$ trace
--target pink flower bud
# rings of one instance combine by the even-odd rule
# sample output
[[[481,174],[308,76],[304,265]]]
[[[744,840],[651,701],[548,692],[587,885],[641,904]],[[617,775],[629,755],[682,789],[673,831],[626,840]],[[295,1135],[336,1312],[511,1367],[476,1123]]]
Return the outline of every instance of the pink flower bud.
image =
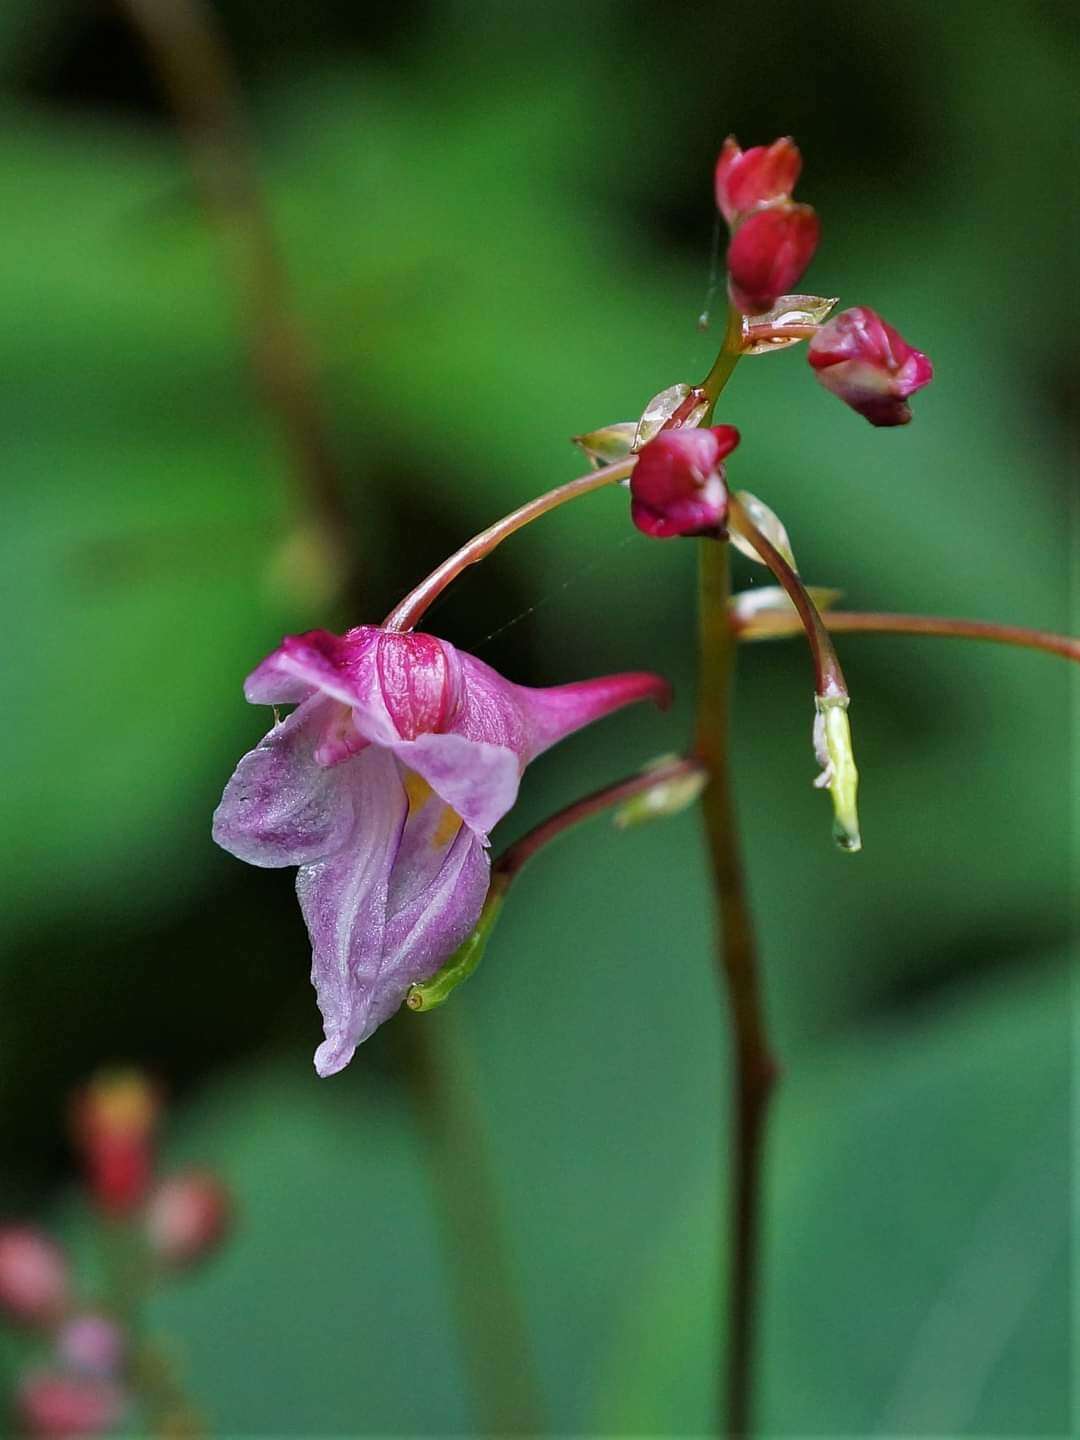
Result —
[[[183,1266],[201,1259],[221,1242],[231,1219],[231,1198],[225,1186],[209,1171],[190,1170],[167,1178],[157,1187],[148,1204],[146,1215],[146,1228],[149,1244],[160,1260],[171,1266]]]
[[[68,1297],[68,1267],[61,1249],[45,1235],[30,1227],[13,1226],[0,1229],[0,1307],[9,1317],[26,1324],[48,1324],[57,1320],[65,1308]]]
[[[739,444],[739,433],[734,427],[724,425],[703,429],[663,430],[642,448],[630,482],[632,498],[631,515],[636,528],[656,539],[705,533],[719,529],[726,519],[728,496],[722,459]]]
[[[753,314],[768,310],[780,296],[791,291],[810,263],[818,244],[820,229],[818,217],[811,207],[785,202],[752,213],[737,226],[728,250],[729,292],[734,305],[744,313]]]
[[[73,1317],[62,1325],[56,1337],[56,1353],[67,1369],[85,1375],[107,1377],[114,1375],[123,1363],[127,1347],[125,1335],[121,1328],[105,1315],[87,1312]]]
[[[912,417],[906,399],[933,379],[933,368],[928,356],[910,347],[894,328],[868,307],[855,307],[839,313],[819,330],[808,347],[808,358],[820,382],[875,426],[894,426],[908,423]]]
[[[16,1410],[23,1432],[47,1440],[64,1440],[68,1437],[98,1436],[114,1428],[122,1418],[125,1407],[125,1396],[121,1389],[107,1380],[47,1371],[36,1371],[25,1377],[16,1393]]]
[[[758,207],[789,198],[800,173],[802,161],[798,148],[790,137],[782,137],[769,146],[755,146],[743,152],[734,137],[728,137],[717,161],[715,173],[715,190],[717,206],[730,227],[741,216]]]

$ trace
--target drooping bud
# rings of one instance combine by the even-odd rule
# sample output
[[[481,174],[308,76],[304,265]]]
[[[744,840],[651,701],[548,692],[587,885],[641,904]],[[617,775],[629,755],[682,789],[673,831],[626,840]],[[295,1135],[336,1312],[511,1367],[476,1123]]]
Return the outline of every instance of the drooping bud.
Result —
[[[811,207],[788,201],[752,212],[738,226],[733,235],[727,254],[729,294],[735,307],[747,315],[768,311],[781,295],[791,291],[810,263],[818,243],[821,228],[818,217]]]
[[[111,1319],[100,1313],[88,1312],[74,1316],[62,1325],[56,1337],[56,1353],[67,1368],[84,1375],[106,1377],[116,1375],[126,1357],[127,1344],[123,1330]]]
[[[25,1377],[17,1390],[15,1407],[22,1433],[45,1440],[67,1440],[71,1437],[95,1436],[104,1434],[114,1428],[122,1418],[126,1405],[125,1393],[109,1380],[54,1371],[34,1371]]]
[[[814,781],[815,787],[829,789],[834,809],[833,835],[839,848],[852,853],[861,850],[861,838],[857,806],[858,774],[854,758],[848,712],[848,696],[820,696],[816,698],[816,709],[813,733],[814,750],[822,771]]]
[[[27,1325],[48,1325],[59,1319],[67,1304],[69,1291],[68,1265],[62,1250],[43,1233],[29,1226],[11,1226],[0,1229],[0,1309],[6,1317]]]
[[[214,1250],[227,1232],[232,1217],[232,1203],[228,1190],[216,1176],[207,1171],[193,1169],[169,1177],[159,1184],[149,1200],[145,1219],[147,1240],[153,1253],[167,1266],[182,1267],[202,1259]]]
[[[906,424],[912,419],[907,399],[933,379],[933,365],[926,355],[910,346],[899,333],[872,309],[859,306],[841,312],[824,325],[808,346],[808,359],[820,382],[875,426],[888,427]]]
[[[616,423],[585,434],[573,437],[573,441],[585,454],[596,469],[626,458],[631,454],[638,428],[638,423],[631,421]]]
[[[739,433],[734,427],[722,425],[705,429],[664,430],[643,447],[631,478],[632,521],[640,531],[655,538],[701,534],[720,530],[727,516],[728,493],[722,460],[739,444]]]
[[[795,142],[789,137],[784,137],[767,146],[755,146],[743,152],[733,136],[727,139],[718,159],[715,172],[715,190],[717,207],[730,227],[742,215],[762,205],[770,204],[789,197],[801,171],[801,157]]]
[[[159,1112],[159,1096],[143,1075],[136,1071],[119,1071],[100,1075],[75,1097],[72,1109],[73,1138],[84,1159],[91,1196],[105,1213],[115,1217],[126,1215],[143,1201],[150,1181],[154,1155],[154,1138]]]

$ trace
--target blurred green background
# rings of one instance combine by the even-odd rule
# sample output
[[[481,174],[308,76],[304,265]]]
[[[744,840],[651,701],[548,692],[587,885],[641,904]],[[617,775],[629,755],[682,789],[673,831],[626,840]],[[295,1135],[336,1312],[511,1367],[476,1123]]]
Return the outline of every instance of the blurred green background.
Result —
[[[208,221],[155,70],[122,10],[89,0],[7,0],[0,18],[0,315],[7,700],[0,1048],[0,1211],[80,1226],[63,1132],[64,1095],[102,1062],[144,1063],[172,1095],[168,1153],[214,1163],[237,1191],[243,1219],[222,1258],[154,1304],[194,1392],[222,1434],[468,1433],[488,1423],[478,1369],[513,1387],[520,1367],[455,1310],[463,1270],[481,1307],[493,1297],[485,1240],[447,1226],[443,1186],[466,1202],[480,1177],[455,1132],[438,1141],[447,1096],[474,1110],[502,1215],[547,1432],[694,1434],[707,1429],[719,1345],[715,1297],[727,1136],[727,1027],[711,969],[709,896],[697,815],[623,834],[598,820],[540,857],[519,883],[481,971],[444,1011],[396,1017],[335,1080],[317,1082],[309,1061],[320,1035],[291,873],[250,870],[212,846],[208,819],[234,762],[268,724],[241,699],[241,678],[285,631],[374,620],[460,540],[532,494],[581,472],[569,435],[636,414],[657,389],[704,373],[719,335],[694,328],[707,281],[713,156],[729,130],[748,145],[793,132],[825,234],[805,288],[878,307],[938,368],[908,430],[876,432],[813,384],[800,351],[743,364],[717,415],[744,432],[729,474],[781,512],[808,580],[842,587],[852,608],[939,611],[1068,630],[1071,498],[1065,417],[1075,389],[1072,293],[1076,25],[1064,3],[854,5],[851,1],[401,0],[393,6],[217,0],[349,521],[352,600],[326,599],[288,449],[251,376],[235,247]],[[1060,1435],[1070,1429],[1070,676],[1064,663],[1019,651],[853,636],[843,645],[863,784],[864,853],[854,861],[831,848],[827,800],[811,789],[809,666],[799,644],[756,647],[740,657],[737,734],[738,790],[783,1077],[769,1138],[758,1423],[770,1435]],[[575,738],[533,768],[495,847],[562,803],[685,742],[693,688],[693,546],[638,537],[615,490],[550,516],[463,580],[430,624],[521,682],[550,683],[623,668],[661,668],[678,687],[674,714],[628,713]],[[433,1047],[433,1126],[419,1118],[413,1077],[420,1028]]]

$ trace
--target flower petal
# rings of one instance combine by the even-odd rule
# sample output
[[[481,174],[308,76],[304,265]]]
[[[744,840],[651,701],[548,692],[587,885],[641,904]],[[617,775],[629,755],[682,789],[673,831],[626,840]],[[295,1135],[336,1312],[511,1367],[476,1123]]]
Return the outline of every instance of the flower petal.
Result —
[[[508,746],[470,739],[459,733],[436,734],[430,733],[392,747],[400,761],[421,776],[482,840],[511,807],[516,799],[523,763],[516,752]]]
[[[319,692],[353,708],[356,727],[365,739],[385,744],[399,737],[383,701],[377,665],[377,653],[381,630],[372,626],[359,626],[339,636],[321,629],[284,637],[282,644],[255,669],[245,683],[245,695],[250,703],[270,704],[289,703]]]
[[[488,883],[488,859],[479,838],[422,783],[404,773],[389,751],[371,748],[336,773],[347,773],[359,791],[356,808],[360,818],[353,840],[335,858],[300,868],[296,887],[313,942],[313,979],[327,1037],[315,1054],[315,1067],[321,1077],[336,1073],[348,1063],[358,1045],[399,1008],[411,983],[430,977],[471,931],[480,913]]]
[[[315,756],[335,718],[336,702],[314,695],[266,735],[257,746],[240,760],[213,817],[213,840],[235,856],[257,866],[274,867],[307,863],[338,850],[348,838],[354,826],[353,791],[341,782],[337,772],[316,762]]]

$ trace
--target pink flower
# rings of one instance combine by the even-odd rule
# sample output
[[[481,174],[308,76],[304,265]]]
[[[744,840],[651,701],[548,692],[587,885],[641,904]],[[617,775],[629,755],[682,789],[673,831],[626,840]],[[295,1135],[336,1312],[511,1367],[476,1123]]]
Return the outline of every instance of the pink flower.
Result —
[[[147,1237],[152,1250],[159,1259],[170,1266],[184,1266],[203,1258],[217,1247],[229,1227],[232,1205],[228,1190],[212,1173],[193,1169],[168,1177],[156,1188],[148,1203],[145,1220]]]
[[[105,1314],[86,1312],[74,1316],[62,1325],[56,1337],[56,1354],[67,1369],[78,1374],[105,1378],[116,1374],[127,1356],[127,1339],[122,1329]]]
[[[514,803],[524,765],[570,733],[630,702],[648,698],[666,704],[669,687],[653,674],[631,673],[545,689],[526,688],[505,680],[483,662],[428,634],[400,634],[362,625],[340,637],[321,630],[289,637],[248,677],[244,691],[250,703],[298,706],[240,761],[214,816],[214,839],[237,857],[259,866],[298,866],[297,891],[314,949],[312,977],[327,1037],[314,1056],[316,1069],[324,1077],[345,1067],[357,1046],[400,1006],[410,985],[430,977],[474,928],[489,885],[488,832]]]
[[[54,1323],[65,1309],[69,1295],[69,1278],[67,1261],[59,1247],[43,1233],[29,1226],[18,1225],[0,1228],[0,1308],[6,1316],[24,1324],[37,1325]]]
[[[47,1440],[68,1440],[72,1437],[101,1435],[114,1428],[122,1418],[127,1403],[124,1394],[114,1383],[99,1377],[83,1376],[54,1371],[41,1370],[32,1372],[21,1382],[16,1395],[16,1410],[24,1433]]]
[[[811,207],[786,201],[779,204],[756,210],[739,223],[728,249],[729,292],[733,304],[744,313],[753,314],[768,310],[780,296],[791,292],[813,258],[820,236],[820,222]]]
[[[815,335],[808,348],[808,359],[821,383],[875,426],[906,425],[912,417],[907,398],[933,380],[933,365],[926,355],[910,346],[894,328],[868,307],[853,307],[833,317]]]
[[[630,481],[632,499],[631,516],[636,528],[655,538],[694,535],[718,530],[726,520],[728,498],[723,460],[739,443],[739,432],[732,426],[723,425],[710,428],[663,430],[642,448]]]
[[[717,206],[729,226],[753,209],[789,198],[801,171],[802,162],[799,150],[790,137],[784,137],[767,146],[755,146],[743,152],[733,135],[726,140],[715,169],[715,190]]]

